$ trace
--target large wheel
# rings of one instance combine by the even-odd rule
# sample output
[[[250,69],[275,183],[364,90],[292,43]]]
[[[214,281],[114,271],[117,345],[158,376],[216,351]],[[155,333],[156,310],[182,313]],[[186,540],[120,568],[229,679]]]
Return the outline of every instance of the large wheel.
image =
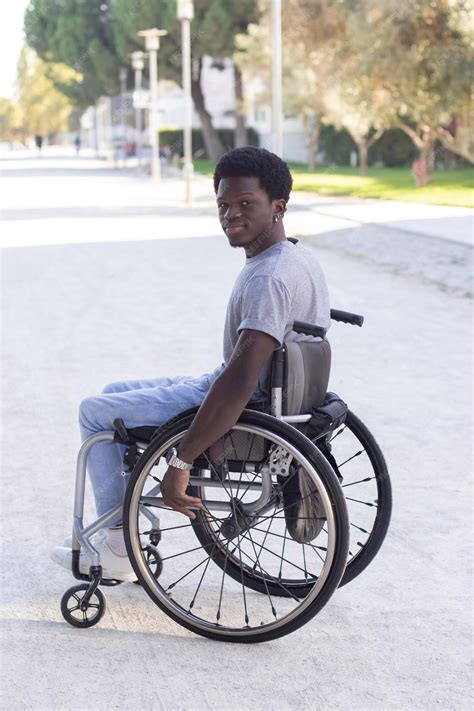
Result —
[[[324,439],[314,442],[341,478],[341,485],[346,498],[350,524],[350,539],[347,565],[339,586],[343,586],[355,578],[371,563],[384,541],[390,521],[392,505],[391,485],[384,457],[375,439],[368,429],[354,413],[348,411],[345,423]],[[193,523],[195,532],[203,547],[215,544],[214,562],[222,567],[226,566],[226,572],[237,580],[242,579],[246,587],[265,594],[267,586],[275,596],[285,596],[290,593],[301,598],[307,595],[313,583],[302,577],[295,568],[283,587],[276,582],[263,577],[249,567],[241,565],[236,552],[232,555],[220,544],[211,519],[200,514]],[[195,489],[192,494],[200,496],[199,490]],[[290,535],[285,530],[284,535],[290,540]],[[327,532],[323,527],[323,534]]]
[[[200,462],[198,480],[193,479],[193,492],[198,491],[206,505],[194,522],[165,507],[159,495],[159,482],[167,467],[163,456],[171,446],[177,446],[192,422],[194,414],[185,415],[162,428],[138,461],[130,479],[124,503],[124,530],[128,553],[138,579],[155,603],[176,622],[198,634],[218,640],[238,642],[260,642],[286,635],[306,623],[326,604],[342,578],[348,554],[348,521],[344,495],[332,468],[316,447],[294,428],[266,414],[244,410],[238,422],[223,440],[229,444],[218,459],[206,452]],[[308,529],[315,538],[303,542],[289,535],[287,525],[293,516],[283,492],[287,479],[281,472],[291,463],[311,485],[310,494],[317,499],[322,525]],[[147,549],[139,538],[147,534],[148,519],[141,513],[146,506],[161,508],[161,538],[159,550],[164,566],[158,581],[154,576],[147,559]]]
[[[324,439],[316,443],[333,467],[342,476],[341,485],[345,495],[350,524],[350,540],[347,566],[340,584],[342,586],[353,580],[371,563],[382,545],[390,523],[392,504],[391,484],[385,459],[375,439],[364,423],[353,412],[348,411],[345,423],[334,431],[328,438],[329,448]]]

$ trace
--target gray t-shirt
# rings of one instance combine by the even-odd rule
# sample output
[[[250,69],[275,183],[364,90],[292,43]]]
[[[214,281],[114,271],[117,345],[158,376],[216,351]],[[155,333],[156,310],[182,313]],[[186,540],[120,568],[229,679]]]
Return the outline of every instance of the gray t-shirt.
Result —
[[[227,308],[224,331],[224,342],[223,353],[225,364],[228,363],[242,330],[249,329],[265,332],[275,338],[279,346],[284,342],[321,340],[314,337],[296,333],[290,329],[295,320],[305,321],[328,329],[330,325],[330,311],[327,284],[321,268],[311,251],[299,243],[294,244],[287,239],[269,247],[257,255],[247,259],[234,285]],[[269,362],[260,373],[259,382],[262,389],[266,379]]]

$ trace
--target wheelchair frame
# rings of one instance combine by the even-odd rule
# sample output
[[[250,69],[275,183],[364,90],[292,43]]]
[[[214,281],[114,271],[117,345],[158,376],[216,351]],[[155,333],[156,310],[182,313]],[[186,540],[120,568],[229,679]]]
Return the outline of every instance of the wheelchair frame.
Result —
[[[129,446],[133,444],[142,455],[151,443],[137,439],[131,439],[121,420],[115,420],[115,430],[106,431],[90,436],[82,445],[77,456],[72,544],[72,573],[77,580],[88,581],[89,585],[78,586],[72,590],[82,587],[85,591],[80,604],[80,609],[84,611],[95,594],[99,599],[99,613],[91,623],[76,624],[82,627],[90,626],[99,620],[105,608],[105,601],[98,585],[115,585],[122,581],[103,580],[99,554],[90,541],[91,537],[102,528],[111,526],[124,515],[124,505],[118,506],[84,527],[84,511],[87,457],[92,447],[101,442],[115,442]],[[277,420],[290,425],[303,425],[311,420],[312,414],[282,415],[285,359],[285,343],[273,353],[271,376],[271,385],[265,411]],[[270,503],[272,487],[272,474],[268,467],[261,467],[261,484],[247,484],[247,489],[261,492],[260,496],[250,504],[242,504],[244,513],[251,516],[254,511],[262,512],[262,507]],[[149,508],[146,496],[141,499],[140,511],[149,521],[153,530],[160,530],[160,518],[153,512],[152,507],[166,508],[162,498],[154,496],[159,492],[159,483],[147,495],[153,502]],[[347,312],[331,310],[331,319],[361,326],[364,318]],[[324,338],[325,330],[311,324],[295,322],[293,326],[295,331]],[[387,528],[390,515],[391,499],[387,468],[383,473],[386,478],[385,489],[388,507],[388,517],[385,515],[384,530],[379,533],[376,553],[380,546]],[[222,488],[222,482],[190,475],[190,487]],[[81,546],[89,553],[91,560],[89,575],[81,573],[79,563]],[[232,512],[231,502],[206,500],[207,507],[217,510]],[[65,600],[70,591],[66,591],[60,608],[68,622],[75,624],[66,615],[67,606]],[[130,472],[122,471],[123,476]],[[383,455],[379,454],[383,461]]]

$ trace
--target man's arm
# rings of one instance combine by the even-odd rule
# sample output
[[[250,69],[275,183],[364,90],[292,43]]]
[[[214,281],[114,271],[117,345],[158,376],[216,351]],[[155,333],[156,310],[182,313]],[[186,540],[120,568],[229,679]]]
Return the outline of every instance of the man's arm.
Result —
[[[184,461],[191,462],[233,427],[257,387],[260,370],[272,354],[277,342],[273,337],[260,331],[246,329],[242,331],[227,366],[214,382],[199,409],[189,429],[183,438],[178,449],[178,457]],[[189,497],[185,493],[189,480],[189,471],[184,471],[169,467],[162,482],[161,492],[166,504],[192,518],[194,514],[186,507],[191,505],[199,506],[200,500],[194,497]]]

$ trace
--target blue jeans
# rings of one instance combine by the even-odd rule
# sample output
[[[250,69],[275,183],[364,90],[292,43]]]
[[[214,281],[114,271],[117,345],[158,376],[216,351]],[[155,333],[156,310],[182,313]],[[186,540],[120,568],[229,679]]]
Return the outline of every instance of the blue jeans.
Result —
[[[223,369],[222,364],[211,373],[195,378],[184,376],[167,377],[111,383],[104,388],[101,395],[89,397],[83,400],[80,406],[79,421],[82,440],[101,431],[113,429],[113,422],[117,417],[123,420],[126,428],[150,425],[160,426],[183,411],[194,406],[200,406],[213,382]],[[100,442],[92,447],[88,455],[87,466],[94,494],[97,513],[99,517],[123,502],[128,477],[122,476],[124,446],[111,442]],[[262,394],[257,389],[250,399],[258,399]]]

